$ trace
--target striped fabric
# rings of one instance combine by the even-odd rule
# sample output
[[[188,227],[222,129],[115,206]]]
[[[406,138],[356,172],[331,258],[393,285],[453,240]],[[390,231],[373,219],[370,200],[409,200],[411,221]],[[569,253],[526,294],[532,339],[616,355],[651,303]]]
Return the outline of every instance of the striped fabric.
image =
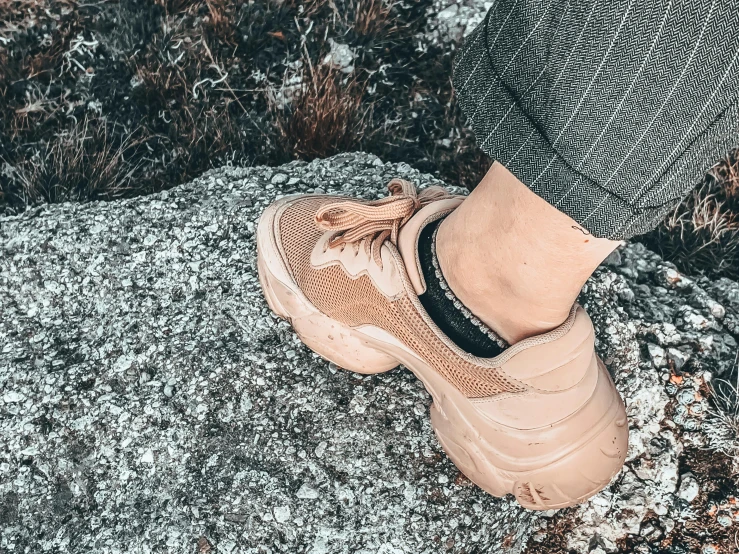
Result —
[[[532,190],[597,236],[621,239],[651,230],[721,157],[739,145],[739,5],[733,0],[497,0],[480,26],[468,38],[455,59],[454,83],[461,105],[481,147],[489,156],[500,161]]]

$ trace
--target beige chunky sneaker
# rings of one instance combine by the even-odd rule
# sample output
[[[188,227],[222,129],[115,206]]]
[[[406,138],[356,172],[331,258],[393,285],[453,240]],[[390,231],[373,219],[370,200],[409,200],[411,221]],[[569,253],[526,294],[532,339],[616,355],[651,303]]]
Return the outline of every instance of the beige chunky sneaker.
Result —
[[[268,207],[260,218],[257,234],[259,278],[272,311],[290,321],[303,342],[318,354],[344,368],[364,374],[384,372],[402,363],[417,375],[432,396],[431,421],[441,445],[458,468],[475,483],[496,497],[512,493],[525,508],[541,510],[566,507],[581,502],[605,487],[622,466],[627,452],[628,428],[624,406],[604,366],[594,351],[594,327],[582,307],[574,305],[566,322],[551,332],[521,341],[494,358],[483,359],[464,352],[448,339],[427,315],[417,297],[426,289],[417,256],[418,236],[425,225],[453,211],[464,199],[433,186],[418,194],[412,184],[395,179],[389,185],[392,196],[374,202],[327,195],[302,195],[282,198]]]

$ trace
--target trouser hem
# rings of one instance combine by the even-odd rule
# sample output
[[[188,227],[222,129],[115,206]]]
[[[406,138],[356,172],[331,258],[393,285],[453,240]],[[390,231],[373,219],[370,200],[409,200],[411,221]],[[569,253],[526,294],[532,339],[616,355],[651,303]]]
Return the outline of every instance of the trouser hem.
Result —
[[[638,208],[577,170],[555,149],[536,123],[525,111],[513,93],[499,77],[486,50],[485,30],[487,26],[485,21],[469,36],[455,61],[453,82],[461,108],[475,134],[478,146],[488,155],[501,163],[534,192],[553,206],[570,217],[595,236],[617,240],[630,238],[653,229],[673,206],[674,202],[659,206]]]

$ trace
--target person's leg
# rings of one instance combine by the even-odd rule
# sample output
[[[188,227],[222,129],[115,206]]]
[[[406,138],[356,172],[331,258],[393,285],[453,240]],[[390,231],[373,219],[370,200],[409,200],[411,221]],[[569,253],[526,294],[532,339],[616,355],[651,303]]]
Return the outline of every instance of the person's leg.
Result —
[[[440,226],[436,247],[439,263],[450,288],[466,307],[511,343],[561,324],[585,280],[619,241],[653,228],[670,208],[699,181],[707,169],[739,143],[737,96],[739,89],[739,12],[730,0],[703,3],[690,0],[659,0],[643,3],[621,0],[569,1],[499,0],[456,56],[454,82],[458,98],[483,151],[504,165],[495,165],[468,199]]]

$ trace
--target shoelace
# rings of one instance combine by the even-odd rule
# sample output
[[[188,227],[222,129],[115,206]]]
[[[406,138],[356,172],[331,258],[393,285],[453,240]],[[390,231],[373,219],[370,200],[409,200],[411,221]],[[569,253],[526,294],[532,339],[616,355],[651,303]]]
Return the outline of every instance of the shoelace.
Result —
[[[428,187],[419,193],[413,183],[400,179],[393,179],[388,185],[391,196],[376,201],[364,202],[353,200],[343,200],[324,204],[315,215],[315,221],[319,228],[334,232],[328,243],[327,248],[352,244],[358,249],[358,243],[364,240],[365,247],[379,267],[383,267],[381,256],[381,246],[387,239],[396,246],[400,229],[421,208],[429,203],[451,197],[447,191],[437,186]]]

